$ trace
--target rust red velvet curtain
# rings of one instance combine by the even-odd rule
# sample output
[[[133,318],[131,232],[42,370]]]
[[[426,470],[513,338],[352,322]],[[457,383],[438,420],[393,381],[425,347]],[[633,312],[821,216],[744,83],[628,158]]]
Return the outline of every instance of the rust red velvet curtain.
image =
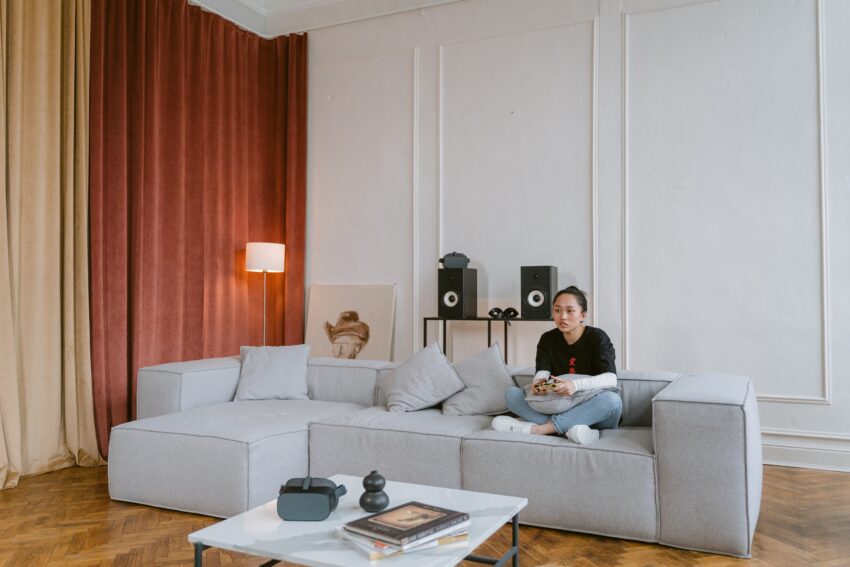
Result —
[[[286,243],[286,273],[268,275],[268,345],[303,342],[307,57],[306,35],[262,39],[181,0],[93,0],[91,42],[90,196],[92,359],[95,410],[100,450],[106,456],[109,429],[134,417],[137,368],[156,363],[238,354],[238,347],[262,341],[262,274],[244,272],[245,245],[249,240]]]

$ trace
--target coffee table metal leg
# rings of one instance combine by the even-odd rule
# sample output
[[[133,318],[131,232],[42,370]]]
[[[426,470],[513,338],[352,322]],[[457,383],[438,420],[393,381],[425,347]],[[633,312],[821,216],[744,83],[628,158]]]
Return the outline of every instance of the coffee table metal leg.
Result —
[[[203,551],[209,547],[201,543],[194,543],[194,565],[197,567],[201,567],[203,563]]]
[[[211,547],[200,543],[194,543],[194,565],[197,567],[202,567],[203,561],[203,551]],[[281,561],[277,560],[270,560],[263,564],[258,567],[269,567],[277,564]]]
[[[518,513],[512,517],[512,547],[501,557],[497,559],[488,557],[473,555],[468,555],[465,559],[469,561],[493,565],[497,567],[501,567],[507,563],[508,559],[512,559],[512,567],[518,567],[518,563],[519,543],[518,538],[519,534]]]
[[[518,561],[519,543],[518,539],[519,535],[518,514],[513,516],[512,521],[512,547],[511,551],[513,556],[512,567],[518,567]]]

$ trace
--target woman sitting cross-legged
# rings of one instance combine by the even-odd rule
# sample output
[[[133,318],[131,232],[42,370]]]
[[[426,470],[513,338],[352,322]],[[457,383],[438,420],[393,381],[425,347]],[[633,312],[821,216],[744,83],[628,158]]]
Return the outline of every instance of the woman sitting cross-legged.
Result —
[[[508,408],[524,420],[506,416],[496,416],[490,425],[496,430],[544,435],[561,434],[577,444],[589,444],[599,439],[599,429],[617,429],[622,412],[622,401],[617,392],[617,384],[614,348],[607,334],[600,329],[585,325],[587,310],[587,295],[574,285],[558,292],[553,301],[553,319],[557,327],[543,334],[537,344],[536,371],[528,396],[522,388],[510,387],[505,394]],[[558,414],[548,415],[533,408],[526,399],[538,396],[553,397],[553,393],[562,399],[557,400],[562,409]]]

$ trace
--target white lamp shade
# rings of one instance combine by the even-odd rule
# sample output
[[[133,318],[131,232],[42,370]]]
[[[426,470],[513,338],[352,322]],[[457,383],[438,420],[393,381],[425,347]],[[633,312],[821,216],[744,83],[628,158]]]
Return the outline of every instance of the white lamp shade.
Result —
[[[248,242],[246,248],[246,270],[253,272],[284,272],[285,244],[258,242]]]

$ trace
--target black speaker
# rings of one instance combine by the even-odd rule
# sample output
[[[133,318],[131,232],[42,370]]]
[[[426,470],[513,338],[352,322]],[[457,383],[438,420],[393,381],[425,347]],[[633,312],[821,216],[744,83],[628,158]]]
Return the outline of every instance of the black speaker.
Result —
[[[458,319],[463,318],[475,318],[477,314],[477,270],[472,268],[444,268],[438,270],[438,317]]]
[[[521,266],[521,318],[526,319],[536,319],[545,320],[551,318],[552,301],[558,285],[557,266]]]

